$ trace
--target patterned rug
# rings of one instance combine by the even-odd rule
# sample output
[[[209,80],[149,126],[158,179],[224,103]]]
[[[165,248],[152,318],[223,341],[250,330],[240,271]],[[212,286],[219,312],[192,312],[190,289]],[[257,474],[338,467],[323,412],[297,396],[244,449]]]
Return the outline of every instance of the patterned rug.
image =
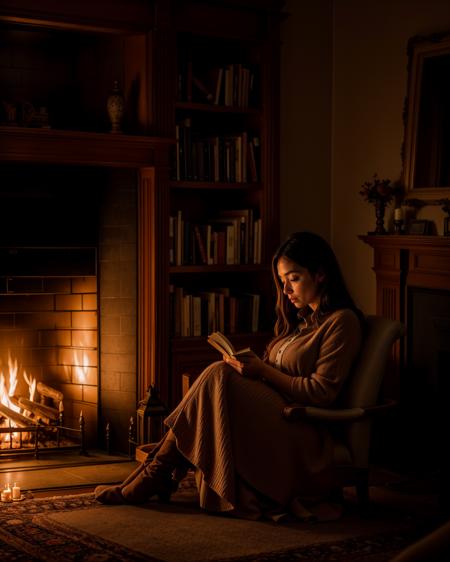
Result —
[[[0,504],[0,558],[2,562],[65,561],[109,562],[116,561],[137,561],[162,562],[163,558],[157,558],[149,554],[140,553],[115,543],[59,523],[52,522],[48,515],[76,510],[95,510],[103,508],[94,499],[92,494],[76,495],[34,499],[29,499],[12,504]],[[416,540],[420,533],[418,528],[386,533],[382,535],[370,536],[304,545],[286,550],[273,552],[263,552],[257,555],[222,558],[214,558],[214,562],[286,562],[294,560],[298,562],[306,561],[311,562],[332,561],[337,562],[382,562],[390,560],[395,554]]]

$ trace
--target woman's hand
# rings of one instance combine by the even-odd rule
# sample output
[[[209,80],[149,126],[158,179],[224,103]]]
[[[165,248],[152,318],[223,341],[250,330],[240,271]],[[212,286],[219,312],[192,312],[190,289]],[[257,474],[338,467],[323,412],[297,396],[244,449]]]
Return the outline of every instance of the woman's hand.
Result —
[[[242,375],[249,378],[258,379],[263,378],[263,372],[266,366],[266,365],[253,351],[249,351],[244,354],[241,354],[236,357],[232,357],[223,355],[223,360]]]

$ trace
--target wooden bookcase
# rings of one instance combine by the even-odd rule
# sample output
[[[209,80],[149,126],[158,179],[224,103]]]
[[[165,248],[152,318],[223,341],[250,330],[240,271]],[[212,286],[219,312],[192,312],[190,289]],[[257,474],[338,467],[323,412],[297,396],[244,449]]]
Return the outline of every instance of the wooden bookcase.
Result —
[[[224,331],[238,346],[249,345],[261,354],[272,330],[274,299],[269,260],[278,242],[278,103],[279,70],[278,53],[278,34],[279,2],[209,2],[195,1],[174,3],[172,16],[166,19],[175,25],[170,32],[173,49],[172,103],[167,107],[172,119],[172,131],[166,133],[175,137],[168,189],[168,239],[169,337],[170,396],[172,405],[178,402],[187,386],[207,364],[221,358],[206,342],[206,334],[214,330]]]
[[[194,378],[208,362],[219,357],[206,343],[207,326],[202,325],[202,336],[175,336],[172,291],[176,286],[191,294],[227,287],[236,294],[260,294],[258,325],[250,328],[239,321],[232,337],[237,345],[249,345],[262,352],[272,325],[274,304],[269,259],[278,243],[279,47],[278,27],[282,2],[278,0],[125,0],[112,3],[105,0],[89,5],[72,0],[62,3],[44,0],[38,6],[30,0],[2,0],[0,4],[0,33],[7,48],[3,49],[1,65],[8,70],[1,80],[2,100],[28,100],[36,109],[47,106],[51,128],[24,127],[22,123],[0,123],[1,162],[32,162],[46,165],[97,166],[131,168],[137,171],[138,197],[138,348],[137,352],[138,398],[142,399],[149,384],[155,384],[170,407],[182,396],[183,374]],[[204,264],[198,260],[170,260],[170,217],[179,217],[195,226],[211,223],[224,211],[251,210],[254,218],[248,218],[247,228],[253,228],[253,221],[261,219],[259,257],[255,259],[253,250],[229,263]],[[193,141],[207,153],[212,138],[219,139],[221,172],[215,175],[191,155],[182,174],[176,168],[177,130],[188,124]],[[124,133],[111,135],[104,103],[115,80],[119,80],[125,99]],[[236,86],[225,95],[226,71],[232,69]],[[223,77],[217,100],[217,72],[222,67]],[[214,100],[204,94],[204,89],[213,88]],[[228,145],[228,171],[223,155]],[[254,158],[249,158],[250,142]]]

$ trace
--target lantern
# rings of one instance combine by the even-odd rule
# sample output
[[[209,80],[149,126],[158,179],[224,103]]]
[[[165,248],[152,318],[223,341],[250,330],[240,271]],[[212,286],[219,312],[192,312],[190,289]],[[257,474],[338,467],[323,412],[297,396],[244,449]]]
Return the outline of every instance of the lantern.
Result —
[[[157,391],[154,386],[150,385],[148,389],[146,398],[140,401],[137,410],[137,444],[140,445],[148,443],[156,443],[161,439],[164,433],[164,420],[168,413],[167,407],[160,399]]]

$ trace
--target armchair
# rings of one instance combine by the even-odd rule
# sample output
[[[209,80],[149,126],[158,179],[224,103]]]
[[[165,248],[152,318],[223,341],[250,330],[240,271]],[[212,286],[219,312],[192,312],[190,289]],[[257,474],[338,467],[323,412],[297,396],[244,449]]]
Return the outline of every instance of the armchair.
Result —
[[[404,334],[404,327],[402,323],[379,316],[367,316],[365,333],[360,353],[350,373],[346,384],[341,393],[338,408],[323,408],[295,405],[286,406],[283,411],[283,417],[292,421],[303,419],[329,424],[334,440],[333,462],[340,487],[355,485],[359,504],[362,509],[367,507],[369,500],[368,481],[370,440],[372,423],[374,415],[384,412],[395,405],[394,400],[378,406],[377,402],[380,388],[393,343]]]

